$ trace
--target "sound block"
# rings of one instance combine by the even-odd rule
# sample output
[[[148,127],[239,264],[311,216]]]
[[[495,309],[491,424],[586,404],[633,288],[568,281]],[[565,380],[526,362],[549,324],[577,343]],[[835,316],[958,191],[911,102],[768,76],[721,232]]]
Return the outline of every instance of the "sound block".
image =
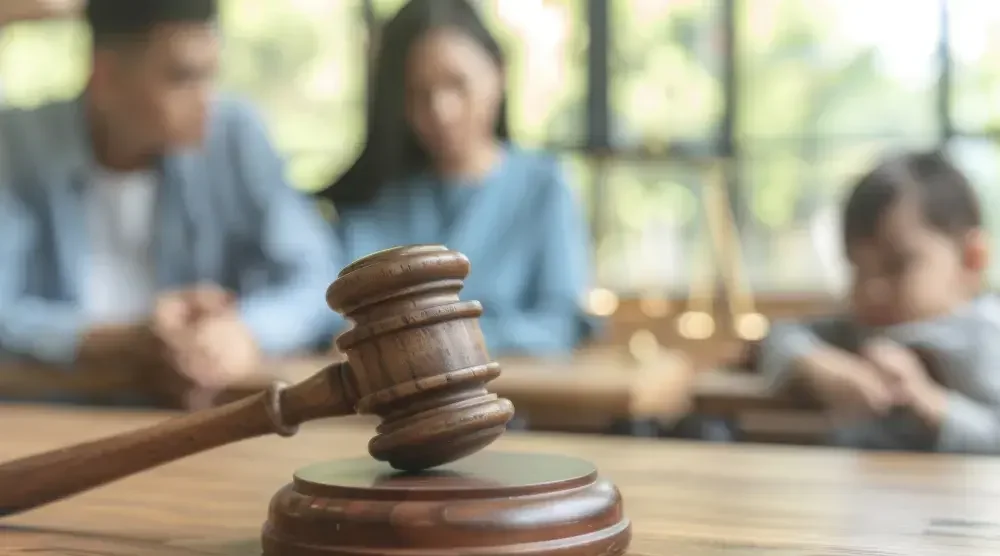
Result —
[[[558,554],[568,556],[616,556],[624,553],[631,539],[631,524],[624,514],[620,491],[610,482],[600,478],[595,467],[582,459],[556,455],[484,451],[447,465],[419,473],[403,473],[370,458],[319,463],[299,470],[291,483],[276,493],[270,504],[268,520],[263,529],[262,542],[264,556],[424,556],[445,554],[543,556]]]

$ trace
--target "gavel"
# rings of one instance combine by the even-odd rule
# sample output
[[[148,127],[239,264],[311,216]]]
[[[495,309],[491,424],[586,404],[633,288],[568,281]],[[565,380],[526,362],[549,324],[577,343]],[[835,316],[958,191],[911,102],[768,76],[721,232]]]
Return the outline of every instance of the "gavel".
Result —
[[[346,356],[346,361],[330,365],[294,387],[275,382],[264,391],[221,406],[172,418],[153,426],[0,464],[0,516],[26,511],[187,456],[246,439],[269,434],[292,437],[301,423],[317,419],[370,413],[382,418],[367,448],[372,457],[402,471],[420,471],[455,461],[489,445],[503,433],[514,412],[511,402],[488,392],[485,385],[500,375],[500,366],[489,359],[478,319],[483,309],[478,301],[459,301],[459,294],[471,265],[465,255],[433,244],[392,248],[366,256],[343,269],[327,291],[327,304],[354,324],[336,339],[337,346]]]

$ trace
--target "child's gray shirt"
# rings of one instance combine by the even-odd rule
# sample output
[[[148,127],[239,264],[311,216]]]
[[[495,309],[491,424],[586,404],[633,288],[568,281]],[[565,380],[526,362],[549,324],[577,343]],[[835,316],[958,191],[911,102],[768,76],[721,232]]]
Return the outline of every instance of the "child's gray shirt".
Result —
[[[946,415],[936,435],[908,410],[897,410],[882,418],[838,426],[834,432],[833,441],[838,444],[863,448],[993,454],[1000,454],[1000,373],[996,369],[1000,364],[1000,300],[992,296],[982,296],[950,314],[939,318],[875,330],[858,326],[849,316],[822,318],[805,321],[776,323],[761,345],[759,367],[762,374],[771,380],[772,388],[780,388],[789,375],[795,361],[823,343],[856,353],[866,338],[882,336],[919,351],[931,360],[930,369],[935,379],[949,390]]]

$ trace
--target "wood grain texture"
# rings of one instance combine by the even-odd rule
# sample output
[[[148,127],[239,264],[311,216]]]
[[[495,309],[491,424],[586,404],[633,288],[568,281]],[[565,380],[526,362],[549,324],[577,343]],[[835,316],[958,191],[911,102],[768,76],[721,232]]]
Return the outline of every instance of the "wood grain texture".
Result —
[[[499,361],[502,372],[489,386],[489,390],[512,402],[518,415],[529,420],[533,425],[563,431],[602,431],[617,420],[637,420],[650,419],[671,423],[690,409],[692,385],[696,377],[689,360],[678,352],[666,351],[654,359],[638,361],[623,351],[606,349],[581,352],[564,359],[553,360],[522,358],[506,358]],[[317,366],[334,359],[330,357],[305,357],[281,362],[271,367],[271,372],[232,386],[228,399],[238,398],[258,391],[270,380],[276,378],[289,382],[298,382]]]
[[[939,455],[867,454],[823,448],[707,444],[574,435],[506,434],[491,450],[558,453],[588,460],[620,488],[634,528],[630,554],[648,556],[991,556],[1000,555],[1000,460]],[[176,556],[258,554],[259,538],[271,496],[287,483],[296,469],[334,457],[364,457],[371,430],[371,418],[349,418],[304,426],[296,438],[262,437],[187,458],[44,508],[0,521],[0,554],[88,554]],[[0,458],[7,459],[153,424],[165,416],[159,413],[10,407],[0,409],[0,422],[18,425],[5,428]]]
[[[295,472],[294,481],[279,491],[271,501],[263,536],[264,556],[364,555],[369,554],[412,556],[459,552],[473,554],[536,556],[602,555],[615,556],[625,553],[632,529],[625,515],[620,492],[588,461],[555,454],[504,452],[488,450],[439,468],[418,474],[397,472],[367,458],[334,460],[313,464]]]
[[[458,294],[472,266],[465,255],[438,245],[414,245],[388,249],[363,257],[344,268],[327,291],[327,305],[348,319],[352,325],[335,339],[338,348],[346,357],[357,398],[357,412],[382,417],[369,446],[371,456],[403,471],[423,470],[460,459],[489,445],[504,432],[515,411],[510,401],[488,391],[487,384],[500,376],[500,365],[490,359],[479,323],[483,308],[478,301],[461,301]]]
[[[316,373],[315,377],[287,390],[281,390],[278,386],[223,406],[175,417],[150,426],[87,442],[74,442],[62,447],[0,464],[0,516],[22,512],[196,453],[234,442],[266,434],[293,435],[304,418],[354,414],[354,400],[340,388],[347,365],[339,364]]]
[[[354,262],[343,270],[327,291],[328,305],[349,319],[353,325],[336,339],[347,361],[331,364],[289,388],[275,381],[267,390],[219,407],[178,417],[156,425],[87,443],[77,443],[0,465],[0,515],[8,515],[48,503],[161,464],[239,440],[270,433],[291,437],[303,421],[362,413],[382,418],[368,446],[371,456],[401,470],[418,471],[454,461],[486,447],[502,434],[514,411],[510,402],[487,391],[485,385],[500,374],[499,365],[489,359],[478,321],[483,309],[477,301],[459,301],[458,292],[471,267],[466,256],[439,246],[409,246],[381,251]]]
[[[750,372],[720,369],[699,372],[694,379],[692,394],[696,410],[703,412],[722,415],[757,409],[782,410],[800,410],[817,408],[810,400],[799,395],[800,391],[791,389],[779,391],[775,391],[764,377]]]
[[[667,351],[655,359],[638,361],[621,349],[593,349],[559,360],[535,360],[528,358],[500,358],[502,373],[488,386],[491,391],[513,403],[519,416],[526,417],[534,426],[561,431],[604,431],[615,421],[653,419],[664,422],[674,421],[689,409],[692,384],[695,374],[688,358],[679,352]],[[38,399],[54,390],[72,393],[75,397],[99,402],[130,387],[132,377],[140,373],[135,370],[107,369],[103,372],[79,375],[27,365],[0,366],[0,396],[16,400]],[[318,355],[268,361],[259,374],[233,385],[216,397],[217,404],[227,403],[260,392],[275,380],[298,384],[319,369],[338,360],[334,357]]]
[[[670,346],[696,362],[699,369],[732,364],[743,350],[743,342],[727,336],[705,340],[688,340],[677,336],[675,319],[671,317],[650,317],[642,313],[639,299],[621,299],[618,311],[609,319],[606,336],[599,341],[597,347],[574,359],[573,365],[587,367],[596,361],[611,362],[615,370],[637,366],[626,357],[619,356],[636,331],[652,331],[664,346]],[[62,370],[21,363],[12,365],[7,363],[0,373],[0,395],[8,399],[36,400],[51,393],[53,388],[100,402],[109,393],[142,386],[141,374],[135,369],[94,369],[87,373],[66,373]],[[836,300],[822,294],[764,294],[757,298],[757,310],[769,317],[799,317],[812,314],[822,314],[836,308]],[[535,362],[516,359],[508,360],[500,359],[508,384],[520,390],[519,369],[529,371],[538,366]],[[287,366],[295,367],[300,361],[269,361],[261,371],[262,375],[283,375]],[[609,397],[595,399],[604,407],[610,405],[619,413],[629,405],[620,403],[622,397]],[[550,414],[541,407],[537,413],[554,420],[554,425],[559,427],[559,413]],[[685,307],[686,299],[670,299],[670,305],[680,311]],[[498,394],[507,396],[505,384],[496,386]],[[530,386],[531,401],[539,390]],[[663,368],[658,364],[645,364],[641,366]],[[515,406],[526,405],[519,400],[513,399]],[[727,318],[723,311],[716,318]],[[594,412],[595,420],[604,419]],[[663,375],[669,375],[674,371],[668,369]],[[308,370],[315,369],[310,361]],[[657,384],[661,384],[667,379],[661,378]]]
[[[692,382],[691,395],[693,408],[699,415],[722,418],[737,426],[742,439],[751,442],[766,442],[800,444],[821,444],[827,440],[831,427],[831,423],[814,397],[803,386],[793,383],[776,392],[765,378],[750,372],[719,369],[696,373]]]

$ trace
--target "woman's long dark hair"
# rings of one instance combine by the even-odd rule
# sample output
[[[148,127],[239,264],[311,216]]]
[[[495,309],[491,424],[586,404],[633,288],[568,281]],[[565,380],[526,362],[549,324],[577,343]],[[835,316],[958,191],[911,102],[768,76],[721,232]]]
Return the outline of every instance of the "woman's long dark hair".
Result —
[[[501,68],[505,67],[503,54],[500,45],[484,24],[475,7],[466,0],[409,0],[382,29],[375,60],[375,74],[372,83],[372,101],[369,106],[365,143],[362,152],[354,164],[331,185],[317,194],[330,202],[338,209],[370,201],[385,184],[426,170],[430,164],[430,156],[420,144],[405,118],[405,74],[408,56],[414,44],[430,31],[447,27],[463,32],[480,44]],[[504,141],[509,139],[507,120],[507,100],[505,92],[502,98],[495,131],[497,138]]]

